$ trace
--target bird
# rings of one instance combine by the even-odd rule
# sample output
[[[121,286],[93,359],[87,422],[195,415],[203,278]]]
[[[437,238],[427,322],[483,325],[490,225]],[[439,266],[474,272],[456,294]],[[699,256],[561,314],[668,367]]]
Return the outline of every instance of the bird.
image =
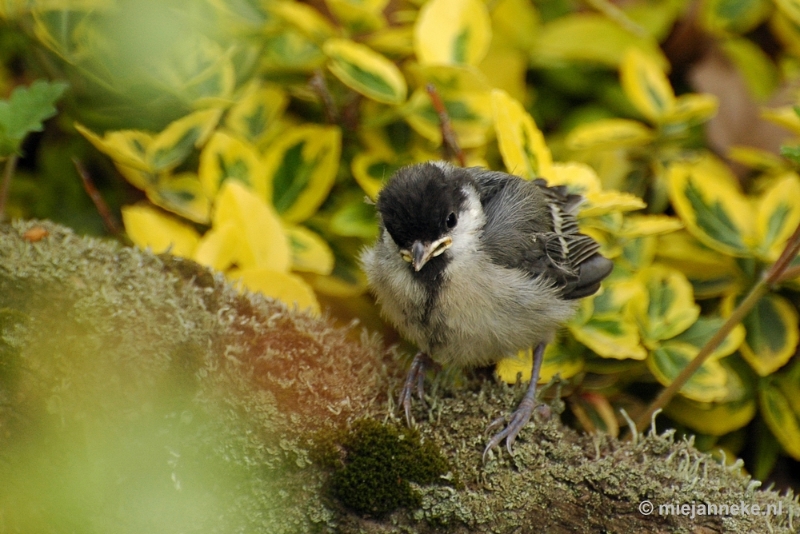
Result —
[[[614,263],[600,254],[598,242],[579,231],[576,215],[584,197],[569,192],[565,186],[549,186],[543,178],[528,180],[508,173],[477,167],[457,167],[441,160],[404,166],[394,173],[379,193],[375,203],[379,222],[379,235],[375,243],[362,251],[360,260],[370,288],[384,316],[405,337],[420,349],[412,361],[397,403],[403,407],[407,423],[411,425],[411,408],[414,389],[423,401],[425,370],[445,366],[465,368],[488,366],[523,349],[533,348],[532,376],[523,399],[509,417],[502,416],[489,423],[487,433],[502,427],[488,442],[482,457],[504,440],[510,455],[516,438],[537,406],[536,389],[545,348],[554,338],[559,327],[574,315],[579,300],[597,292],[603,279],[610,274]]]

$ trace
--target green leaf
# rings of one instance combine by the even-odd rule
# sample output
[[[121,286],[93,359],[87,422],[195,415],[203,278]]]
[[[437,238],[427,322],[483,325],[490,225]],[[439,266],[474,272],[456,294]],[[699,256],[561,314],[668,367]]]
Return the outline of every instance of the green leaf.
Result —
[[[283,220],[289,222],[301,222],[313,215],[325,199],[332,188],[339,166],[341,147],[341,132],[337,127],[329,126],[305,125],[289,130],[274,142],[264,157],[264,162],[271,184],[273,204]]]
[[[701,20],[705,28],[718,35],[725,36],[732,34],[743,34],[752,30],[766,19],[772,11],[772,2],[765,0],[708,0],[700,4],[701,12]]]
[[[718,436],[743,427],[749,423],[756,414],[755,387],[751,372],[743,361],[735,355],[718,361],[726,375],[726,387],[728,394],[717,402],[710,403],[694,401],[678,394],[665,408],[666,415],[678,422],[702,433]]]
[[[550,176],[553,164],[552,155],[545,142],[544,136],[535,123],[533,119],[519,102],[502,90],[492,90],[491,97],[495,125],[500,151],[506,168],[524,178],[531,179],[541,176]]]
[[[56,113],[55,103],[61,96],[67,88],[67,84],[59,82],[52,83],[38,79],[28,87],[17,87],[12,93],[8,100],[0,101],[0,157],[6,157],[18,151],[22,141],[27,134],[34,131],[42,131],[42,122]]]
[[[671,113],[675,105],[675,95],[666,75],[658,63],[636,48],[632,48],[625,53],[620,69],[621,84],[626,95],[641,114],[654,122],[662,122],[663,118]]]
[[[734,178],[725,175],[713,164],[702,161],[696,164],[676,164],[670,169],[668,177],[670,198],[675,209],[689,231],[704,244],[720,252],[740,257],[751,256],[751,244],[755,225],[753,209],[747,198],[741,193],[733,182]]]
[[[346,39],[328,39],[323,48],[325,54],[330,58],[329,69],[344,84],[354,90],[376,101],[389,104],[399,104],[405,100],[407,92],[406,82],[400,70],[390,60],[366,46]]]
[[[767,190],[758,201],[756,209],[756,253],[769,264],[777,260],[786,244],[787,240],[800,223],[800,206],[797,201],[800,197],[800,177],[795,173],[786,173],[773,181]]]
[[[194,173],[182,173],[177,175],[166,174],[159,176],[158,181],[154,186],[145,188],[148,198],[156,205],[195,222],[203,224],[208,224],[210,220],[210,213],[211,205],[210,200],[204,193],[200,181]]]
[[[743,357],[760,376],[768,376],[788,362],[795,352],[798,342],[798,312],[789,301],[779,295],[769,294],[761,298],[742,322],[746,330],[746,334],[744,342],[740,349]]]
[[[667,386],[673,382],[684,368],[696,357],[698,350],[695,346],[686,343],[669,340],[652,351],[647,361],[648,367],[656,378],[662,385]],[[727,385],[727,374],[718,360],[710,359],[703,363],[685,384],[680,388],[680,393],[687,398],[701,402],[712,402],[722,400],[728,395]]]
[[[578,126],[567,135],[567,146],[573,150],[611,149],[626,148],[646,145],[655,139],[655,135],[652,130],[640,122],[627,119],[605,119]]]
[[[535,35],[535,43],[530,52],[531,59],[538,65],[547,65],[568,63],[579,61],[602,64],[611,67],[618,67],[625,53],[632,47],[638,48],[661,67],[666,68],[669,63],[661,51],[658,42],[651,36],[639,37],[603,15],[584,12],[571,14],[556,18],[542,26]]]
[[[770,383],[762,387],[759,393],[761,412],[769,428],[787,453],[795,459],[800,461],[800,418],[792,409],[788,400],[781,390]]]
[[[674,341],[683,342],[690,344],[698,349],[702,348],[724,324],[726,318],[718,317],[699,317],[696,322],[685,331],[673,338]],[[731,354],[740,346],[744,339],[745,333],[744,327],[740,324],[735,327],[712,353],[711,358],[719,358]]]
[[[374,207],[366,203],[363,198],[359,197],[351,200],[346,203],[334,212],[329,221],[329,228],[331,232],[337,235],[348,237],[358,237],[370,240],[376,237],[378,233],[378,226]]]
[[[645,287],[646,293],[631,303],[631,308],[638,323],[644,344],[652,349],[657,347],[659,341],[672,338],[689,328],[699,316],[699,306],[695,303],[691,285],[680,271],[657,264],[640,271],[638,277]]]
[[[486,4],[480,0],[431,0],[424,5],[420,11],[414,30],[414,46],[418,60],[423,64],[462,64],[477,65],[486,54],[492,37],[491,22]]]

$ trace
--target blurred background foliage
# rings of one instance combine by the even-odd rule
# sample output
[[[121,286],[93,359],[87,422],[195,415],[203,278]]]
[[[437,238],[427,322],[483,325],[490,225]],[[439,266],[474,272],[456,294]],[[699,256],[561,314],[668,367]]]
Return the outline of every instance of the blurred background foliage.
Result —
[[[397,167],[443,157],[563,184],[587,197],[580,224],[615,262],[615,272],[548,349],[542,380],[561,379],[570,421],[588,431],[620,432],[619,407],[635,416],[660,387],[671,382],[773,262],[800,221],[800,181],[795,137],[800,135],[800,117],[792,106],[800,101],[800,3],[790,0],[584,0],[310,0],[0,0],[0,118],[8,191],[6,218],[49,218],[90,234],[104,234],[109,226],[83,189],[75,158],[136,246],[183,256],[215,268],[241,286],[347,322],[355,317],[395,341],[369,298],[356,256],[378,233],[372,200]],[[793,259],[794,278],[772,289],[667,406],[664,424],[697,434],[700,447],[746,458],[747,468],[760,480],[775,472],[780,485],[797,484],[800,455],[800,358],[797,353],[800,259]],[[497,372],[507,382],[530,377],[529,353],[500,362]],[[443,140],[442,116],[448,118],[460,149]],[[41,128],[59,95],[58,114]],[[41,98],[27,98],[40,81]]]

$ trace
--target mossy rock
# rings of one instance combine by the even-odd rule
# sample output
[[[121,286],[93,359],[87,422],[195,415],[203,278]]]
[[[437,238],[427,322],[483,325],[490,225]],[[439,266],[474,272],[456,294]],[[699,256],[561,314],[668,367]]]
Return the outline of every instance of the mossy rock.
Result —
[[[633,442],[577,434],[554,419],[527,426],[516,443],[514,457],[500,450],[481,462],[487,422],[511,409],[523,391],[482,379],[451,390],[430,388],[429,405],[414,405],[415,429],[406,429],[393,412],[388,394],[398,388],[402,367],[375,336],[295,312],[258,295],[239,295],[222,277],[186,260],[154,255],[104,240],[80,237],[53,223],[30,221],[0,227],[0,531],[17,532],[438,532],[793,532],[800,526],[800,508],[795,498],[761,490],[737,469],[728,469],[670,434],[641,436]],[[782,515],[659,516],[658,504],[738,504],[781,505]],[[637,507],[645,499],[656,505],[656,513],[644,516]]]

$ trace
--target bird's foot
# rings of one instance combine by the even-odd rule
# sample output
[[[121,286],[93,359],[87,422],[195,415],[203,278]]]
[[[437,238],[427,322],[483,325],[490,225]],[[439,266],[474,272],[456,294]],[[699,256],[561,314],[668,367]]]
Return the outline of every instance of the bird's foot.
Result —
[[[411,405],[413,392],[415,388],[420,401],[424,403],[424,385],[425,371],[432,366],[435,365],[432,359],[425,353],[420,351],[415,355],[403,385],[399,398],[399,404],[403,407],[407,424],[411,426]]]
[[[485,463],[488,452],[505,440],[508,452],[513,455],[512,447],[518,435],[522,429],[529,421],[536,406],[535,402],[531,399],[525,398],[520,403],[516,410],[507,418],[505,416],[497,418],[488,425],[485,433],[490,433],[503,426],[508,418],[508,421],[505,427],[491,438],[485,448],[483,454],[483,460]]]
[[[523,398],[514,412],[512,412],[504,429],[497,433],[491,438],[483,452],[483,459],[485,463],[488,452],[498,445],[505,439],[508,452],[513,455],[512,446],[521,430],[529,421],[533,411],[538,405],[536,398],[537,384],[543,359],[545,347],[545,343],[539,343],[536,347],[533,354],[533,362],[530,382]],[[507,418],[501,417],[491,422],[486,429],[486,433],[491,432],[502,426]]]

